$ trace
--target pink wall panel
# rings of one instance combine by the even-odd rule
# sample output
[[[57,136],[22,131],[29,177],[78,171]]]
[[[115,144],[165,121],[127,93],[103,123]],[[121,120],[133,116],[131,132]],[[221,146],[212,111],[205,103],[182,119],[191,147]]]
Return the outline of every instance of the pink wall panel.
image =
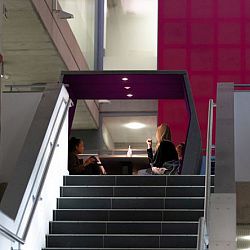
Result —
[[[209,98],[216,98],[216,88],[217,82],[223,82],[250,83],[250,0],[159,0],[158,47],[158,68],[161,70],[187,70],[189,74],[191,85],[203,138],[203,147],[205,146],[206,138],[207,114],[208,102]],[[171,126],[176,144],[185,139],[187,124],[182,120],[186,116],[184,107],[178,108],[179,101],[171,101],[171,103],[164,101],[159,101],[159,106],[158,123],[168,122]]]

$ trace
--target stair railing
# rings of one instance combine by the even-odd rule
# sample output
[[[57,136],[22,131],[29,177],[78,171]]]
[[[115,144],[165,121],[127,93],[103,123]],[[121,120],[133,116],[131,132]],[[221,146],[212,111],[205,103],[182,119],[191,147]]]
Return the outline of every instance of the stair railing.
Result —
[[[14,243],[18,243],[18,249],[20,249],[20,245],[24,245],[25,243],[28,232],[38,203],[40,199],[40,195],[45,181],[51,159],[54,152],[57,146],[57,142],[64,122],[67,116],[69,108],[72,104],[72,102],[70,98],[66,99],[62,98],[59,109],[57,112],[52,128],[52,130],[55,129],[55,125],[59,118],[60,120],[54,139],[54,143],[49,142],[47,146],[51,148],[49,154],[46,159],[41,159],[46,161],[45,171],[44,169],[43,175],[40,180],[36,180],[33,182],[39,182],[38,185],[37,190],[33,190],[35,189],[34,184],[30,193],[36,192],[37,196],[30,196],[30,199],[34,200],[33,201],[33,207],[29,210],[28,220],[24,222],[24,215],[22,216],[21,221],[18,221],[19,224],[18,229],[19,230],[22,223],[25,223],[23,235],[19,238],[18,234],[10,230],[0,223],[0,233]],[[53,133],[50,131],[50,135],[47,142],[51,141]],[[62,114],[58,111],[64,106],[61,104],[65,104],[63,110]],[[27,208],[27,203],[26,206]]]
[[[199,219],[198,235],[197,240],[197,250],[203,250],[208,249],[209,245],[209,219],[210,203],[211,181],[211,165],[212,147],[213,149],[212,143],[213,121],[213,108],[217,105],[213,102],[213,98],[209,100],[208,117],[207,136],[206,153],[206,164],[205,185],[205,189],[204,210],[204,216]]]

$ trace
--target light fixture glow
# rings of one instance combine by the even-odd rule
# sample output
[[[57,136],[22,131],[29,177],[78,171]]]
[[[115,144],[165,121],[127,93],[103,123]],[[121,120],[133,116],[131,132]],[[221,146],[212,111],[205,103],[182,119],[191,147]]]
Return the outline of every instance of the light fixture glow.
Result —
[[[133,94],[127,94],[127,97],[131,97],[129,98],[133,97]]]
[[[142,123],[136,122],[131,122],[124,125],[124,126],[131,129],[140,129],[146,127],[146,125]]]
[[[247,236],[239,236],[238,239],[242,240],[246,240],[250,241],[250,235],[245,235]]]
[[[9,79],[9,75],[5,74],[1,74],[1,78],[5,78],[3,79],[8,80]]]
[[[124,89],[128,90],[132,87],[129,86],[125,86]]]
[[[127,77],[123,77],[122,80],[124,81],[128,81],[128,78]]]
[[[109,100],[103,99],[99,99],[98,102],[100,104],[108,104],[112,102]]]

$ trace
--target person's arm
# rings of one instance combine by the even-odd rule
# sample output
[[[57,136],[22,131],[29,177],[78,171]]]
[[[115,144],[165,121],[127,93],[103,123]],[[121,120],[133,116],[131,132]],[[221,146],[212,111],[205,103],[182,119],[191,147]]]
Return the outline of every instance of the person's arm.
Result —
[[[68,157],[68,170],[70,174],[79,174],[83,172],[85,168],[86,167],[82,164],[80,164],[79,160],[76,155],[72,154],[69,154]]]
[[[106,175],[107,174],[104,167],[105,166],[99,165],[100,174],[102,175]]]
[[[151,139],[147,139],[146,144],[147,142],[147,151],[149,162],[152,163],[153,161],[153,157],[152,144],[152,140]]]

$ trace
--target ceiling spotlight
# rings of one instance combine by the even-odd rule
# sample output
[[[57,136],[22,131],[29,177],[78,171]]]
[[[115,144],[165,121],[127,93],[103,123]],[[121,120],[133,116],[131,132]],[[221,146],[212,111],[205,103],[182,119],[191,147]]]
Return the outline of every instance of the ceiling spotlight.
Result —
[[[133,94],[127,94],[127,97],[133,97]]]
[[[128,90],[132,87],[129,86],[125,86],[124,89]]]
[[[146,125],[142,123],[136,122],[131,122],[124,125],[124,126],[131,129],[140,129],[146,127]]]
[[[128,81],[128,78],[127,77],[123,77],[122,80],[124,81]]]

